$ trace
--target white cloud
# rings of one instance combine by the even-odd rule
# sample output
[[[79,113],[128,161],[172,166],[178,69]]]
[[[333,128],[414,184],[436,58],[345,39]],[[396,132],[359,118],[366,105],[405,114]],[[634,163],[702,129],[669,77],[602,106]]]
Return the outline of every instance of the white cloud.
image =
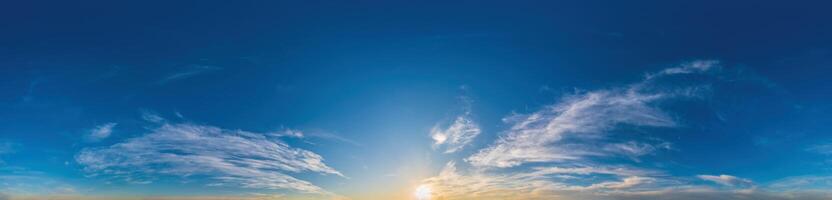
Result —
[[[675,122],[666,114],[660,110],[648,104],[661,98],[663,94],[643,94],[630,90],[602,90],[566,98],[563,102],[526,116],[514,116],[520,120],[513,121],[513,127],[492,146],[481,150],[466,160],[477,166],[513,167],[528,162],[546,162],[577,159],[587,155],[596,155],[600,153],[577,144],[566,144],[554,145],[574,133],[576,138],[593,138],[619,124],[627,124],[643,126],[669,127],[675,126]]]
[[[756,190],[744,191],[729,191],[698,187],[691,188],[672,188],[655,191],[633,192],[626,192],[616,193],[599,196],[582,196],[564,199],[585,199],[608,200],[639,200],[643,199],[660,200],[700,200],[704,199],[713,200],[801,200],[828,200],[831,193],[824,191],[802,191],[782,193],[776,193]]]
[[[196,65],[192,66],[187,70],[175,73],[165,77],[161,80],[156,83],[160,84],[164,84],[172,81],[184,79],[203,73],[211,71],[214,71],[222,69],[222,68],[216,66],[202,65]]]
[[[473,139],[482,132],[479,127],[470,117],[468,113],[457,117],[449,126],[443,129],[438,124],[432,128],[430,133],[431,137],[434,141],[434,148],[445,148],[444,153],[452,153],[460,150],[473,140]]]
[[[76,194],[77,192],[73,186],[56,179],[47,176],[42,172],[28,170],[24,168],[20,168],[12,167],[14,170],[0,169],[0,194],[7,194],[7,197],[13,197],[16,195],[63,195]]]
[[[466,146],[477,136],[482,132],[479,126],[471,117],[472,104],[473,100],[465,94],[458,97],[458,98],[462,106],[463,113],[455,118],[447,127],[443,127],[439,124],[436,124],[430,131],[430,138],[434,141],[433,146],[434,149],[444,149],[443,153],[453,153],[462,149]],[[468,93],[469,88],[467,85],[463,85],[458,88],[464,93]]]
[[[608,131],[615,129],[619,125],[625,125],[651,127],[673,127],[678,125],[671,116],[656,106],[659,102],[674,97],[689,97],[698,95],[699,86],[659,87],[653,83],[662,76],[703,72],[714,67],[719,62],[713,61],[696,61],[652,75],[638,83],[623,87],[592,91],[565,97],[558,103],[528,115],[514,115],[503,120],[512,124],[511,128],[492,145],[467,158],[468,162],[475,166],[484,167],[512,167],[531,162],[549,162],[581,159],[587,156],[603,156],[616,155],[603,151],[604,147],[590,145],[607,137]],[[606,147],[628,150],[628,156],[641,156],[656,148],[633,143]]]
[[[698,175],[697,177],[703,180],[710,181],[721,185],[733,187],[748,187],[753,186],[753,182],[751,180],[740,178],[734,176],[728,175],[723,175],[725,174],[721,175]]]
[[[277,137],[286,137],[303,138],[304,136],[304,132],[300,130],[285,128],[279,131],[276,131],[268,133],[269,135]]]
[[[658,175],[658,173],[650,171],[630,168],[622,167],[602,167],[580,166],[574,166],[570,167],[537,167],[533,168],[537,174],[572,174],[579,175],[602,174],[613,175],[625,177],[635,176],[639,176]]]
[[[633,141],[629,141],[624,143],[618,143],[608,144],[603,147],[604,150],[612,154],[618,154],[627,156],[631,158],[636,161],[639,161],[638,157],[650,154],[660,149],[670,149],[670,144],[666,142],[658,143],[660,144],[652,144],[644,143]]]
[[[101,125],[97,126],[89,131],[89,134],[87,135],[87,139],[91,141],[98,141],[109,137],[112,133],[113,129],[117,124],[118,123],[108,123]]]
[[[630,158],[641,166],[657,166],[640,163],[639,157],[652,155],[661,150],[671,150],[671,144],[655,137],[644,137],[635,133],[629,136],[626,130],[641,130],[645,127],[668,128],[680,126],[674,116],[663,109],[663,105],[675,99],[697,99],[706,95],[709,89],[708,82],[690,81],[687,76],[711,76],[710,71],[718,67],[718,61],[695,61],[649,75],[639,82],[624,86],[584,92],[562,98],[560,102],[530,114],[509,116],[503,120],[511,126],[491,145],[464,159],[471,166],[467,173],[458,170],[454,162],[449,163],[438,175],[424,180],[424,184],[429,184],[435,191],[434,196],[447,199],[675,199],[699,199],[696,197],[721,197],[715,199],[787,199],[788,196],[773,195],[761,190],[749,180],[726,175],[717,176],[701,175],[697,178],[718,183],[721,187],[695,181],[689,177],[678,177],[645,168],[630,167],[620,157]],[[795,196],[815,196],[808,193],[801,192]],[[448,139],[440,137],[434,140],[441,143]]]
[[[593,184],[586,188],[590,189],[626,189],[631,188],[654,181],[655,179],[651,178],[634,176],[630,176],[625,178],[620,181],[611,181]]]
[[[809,190],[832,191],[832,176],[797,176],[795,177],[788,177],[774,182],[767,186],[770,188],[779,191]]]
[[[312,172],[344,176],[339,172],[323,163],[323,157],[313,152],[292,147],[276,138],[257,133],[235,130],[227,130],[211,126],[190,124],[165,124],[149,133],[108,147],[82,149],[76,156],[76,160],[91,175],[102,175],[137,183],[149,183],[162,176],[176,176],[185,178],[193,176],[209,177],[211,186],[234,186],[248,188],[275,189],[289,189],[306,193],[329,193],[309,182],[297,179],[284,173],[289,172],[295,173]]]
[[[758,188],[745,179],[714,176],[710,178],[733,183],[729,189],[716,188],[705,185],[697,185],[684,178],[679,179],[660,173],[629,168],[579,166],[571,167],[549,167],[535,168],[530,171],[518,171],[511,173],[492,173],[476,170],[461,174],[455,163],[449,162],[438,175],[424,180],[423,184],[429,185],[433,191],[431,195],[439,199],[546,199],[581,200],[587,199],[598,200],[660,199],[665,200],[695,200],[700,199],[741,200],[748,199],[771,200],[805,199],[810,200],[829,200],[829,177],[796,177],[777,182],[770,187]],[[575,175],[581,179],[563,178],[563,175]],[[735,189],[744,185],[749,189]],[[603,178],[611,174],[612,178]],[[818,184],[826,186],[821,188]]]
[[[661,71],[655,74],[649,74],[645,77],[648,79],[653,79],[651,78],[667,75],[682,74],[699,73],[708,71],[714,68],[719,67],[720,62],[716,60],[696,60],[691,62],[685,63],[677,67],[668,68]]]
[[[142,110],[141,112],[141,116],[143,120],[150,122],[157,123],[162,123],[166,121],[166,119],[160,116],[156,113],[151,111],[146,110]]]
[[[640,187],[650,187],[656,184],[663,184],[669,181],[649,177],[661,175],[654,172],[622,167],[596,167],[584,166],[562,167],[542,167],[534,168],[528,171],[521,171],[508,174],[491,173],[475,170],[468,174],[460,173],[454,162],[449,162],[438,175],[424,180],[423,183],[429,185],[434,191],[433,195],[439,199],[554,199],[561,198],[565,194],[600,194],[618,191],[638,191]],[[588,184],[578,184],[571,182],[574,178],[566,175],[580,176],[587,180],[595,181]]]
[[[321,130],[302,130],[296,129],[284,128],[281,130],[267,133],[267,135],[278,137],[300,138],[311,139],[311,138],[341,142],[349,144],[356,146],[363,146],[362,144],[351,139],[349,139],[333,133]]]

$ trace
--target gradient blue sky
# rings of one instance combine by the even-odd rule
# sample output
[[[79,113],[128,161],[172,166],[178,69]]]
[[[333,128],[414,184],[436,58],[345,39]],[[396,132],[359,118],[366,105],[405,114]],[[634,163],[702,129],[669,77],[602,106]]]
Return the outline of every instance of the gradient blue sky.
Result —
[[[0,5],[0,199],[217,198],[260,199],[415,199],[414,190],[438,199],[748,199],[828,199],[832,188],[832,89],[829,76],[832,66],[832,4],[822,2],[626,1],[433,1],[254,1],[250,2],[200,1],[83,2],[29,1]]]

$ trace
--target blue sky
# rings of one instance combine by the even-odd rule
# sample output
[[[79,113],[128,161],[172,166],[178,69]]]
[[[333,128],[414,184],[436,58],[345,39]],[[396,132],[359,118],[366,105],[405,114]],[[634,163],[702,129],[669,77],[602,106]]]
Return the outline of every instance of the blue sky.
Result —
[[[416,2],[404,1],[312,2],[187,2],[60,2],[34,1],[10,3],[0,10],[0,199],[555,199],[828,199],[832,188],[832,103],[832,84],[828,84],[832,54],[832,26],[827,2],[733,2],[507,1]]]

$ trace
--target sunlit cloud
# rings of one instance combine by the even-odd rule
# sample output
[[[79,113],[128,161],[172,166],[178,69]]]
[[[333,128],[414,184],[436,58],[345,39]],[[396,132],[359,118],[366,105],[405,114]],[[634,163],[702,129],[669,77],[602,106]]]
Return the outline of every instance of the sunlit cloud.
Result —
[[[657,144],[644,143],[633,141],[627,141],[629,142],[608,144],[602,148],[609,153],[614,154],[618,154],[622,155],[627,156],[636,161],[639,161],[638,157],[650,154],[658,150],[664,150],[671,149],[670,143],[666,142],[662,142]]]
[[[467,173],[459,170],[454,162],[449,163],[437,176],[425,179],[424,183],[431,185],[437,195],[449,199],[499,199],[504,198],[527,199],[539,199],[588,197],[599,199],[621,195],[633,195],[651,192],[694,187],[690,178],[668,176],[664,172],[608,162],[594,162],[595,159],[609,157],[624,157],[640,163],[639,157],[651,155],[659,151],[672,149],[672,144],[655,138],[623,137],[628,139],[622,140],[615,136],[615,130],[622,126],[638,127],[671,128],[679,126],[676,118],[660,107],[660,103],[674,99],[699,98],[708,90],[706,84],[697,83],[673,84],[673,78],[679,76],[699,76],[718,68],[718,62],[706,60],[689,62],[648,75],[642,81],[628,85],[578,93],[564,97],[561,101],[530,114],[516,114],[503,119],[512,126],[491,145],[464,159],[471,166]],[[731,176],[703,176],[697,177],[723,185],[740,186],[753,185],[752,181]],[[446,138],[439,137],[436,141],[441,142]],[[525,164],[538,163],[530,167]]]
[[[449,162],[438,175],[422,181],[433,188],[433,195],[440,199],[544,199],[559,198],[567,194],[592,194],[626,190],[638,191],[642,187],[652,187],[659,184],[667,184],[671,181],[649,177],[653,176],[660,177],[660,173],[624,167],[599,167],[583,166],[561,167],[540,167],[509,173],[498,173],[474,170],[467,173],[461,172],[454,162]],[[599,180],[595,183],[577,184],[576,179]]]
[[[461,149],[471,142],[481,131],[478,125],[470,118],[469,114],[464,114],[466,115],[459,116],[447,127],[443,128],[438,125],[433,127],[430,134],[434,142],[434,148],[443,148],[445,153],[452,153]]]
[[[694,61],[695,64],[686,64],[678,69],[660,73],[638,83],[622,87],[586,92],[565,97],[558,103],[544,108],[539,111],[526,115],[513,115],[504,120],[513,126],[491,146],[483,149],[465,160],[476,166],[511,167],[531,162],[548,162],[579,159],[586,156],[596,156],[607,155],[610,153],[599,151],[595,147],[583,145],[593,141],[597,141],[606,137],[607,132],[621,125],[652,127],[673,127],[678,125],[671,116],[655,105],[659,102],[670,98],[694,96],[698,86],[680,86],[676,88],[656,87],[652,84],[658,76],[700,72],[686,69],[691,67],[704,70],[712,68],[717,62]],[[639,143],[632,142],[606,147],[625,150],[632,156],[644,155],[657,148]]]
[[[455,153],[471,143],[481,132],[480,126],[472,119],[472,99],[464,94],[458,97],[462,105],[463,113],[454,118],[450,123],[444,126],[442,123],[436,124],[430,131],[430,137],[433,141],[433,148],[443,151],[445,153]],[[463,92],[468,92],[469,88],[465,84],[459,88]]]
[[[465,173],[459,170],[452,161],[436,176],[424,180],[423,183],[432,189],[431,195],[437,199],[533,199],[555,199],[574,200],[591,199],[595,200],[646,199],[680,200],[709,199],[738,200],[743,199],[776,200],[799,199],[817,200],[826,199],[832,194],[828,190],[830,177],[799,177],[791,178],[758,188],[749,180],[730,176],[700,176],[696,178],[710,179],[725,187],[715,187],[699,184],[687,177],[673,177],[660,172],[632,168],[574,167],[542,167],[508,173],[489,172],[476,170]]]
[[[300,173],[309,172],[344,176],[339,172],[323,163],[323,157],[313,152],[292,147],[276,138],[263,134],[238,130],[229,130],[211,126],[185,123],[179,124],[170,124],[166,123],[146,134],[107,147],[85,148],[75,156],[76,161],[83,166],[85,171],[92,176],[106,176],[133,183],[144,184],[151,183],[161,176],[176,176],[184,178],[198,176],[210,178],[208,186],[233,186],[247,188],[274,189],[287,189],[307,193],[329,193],[321,188],[309,182],[292,177],[284,172]]]
[[[295,198],[278,195],[249,195],[227,196],[149,196],[139,197],[117,196],[96,196],[74,195],[8,195],[4,196],[0,192],[0,200],[294,200],[298,198]],[[321,199],[334,200],[341,200],[344,198],[335,197],[331,198],[323,198]],[[309,200],[309,198],[299,198],[304,200]]]
[[[480,150],[465,160],[469,170],[461,170],[455,161],[448,163],[439,174],[422,181],[433,189],[433,195],[443,199],[596,199],[600,200],[637,199],[760,199],[764,200],[783,199],[828,199],[829,177],[797,177],[785,179],[768,185],[756,185],[752,180],[729,175],[700,175],[693,177],[680,177],[658,170],[616,162],[607,158],[629,158],[636,163],[640,163],[640,157],[652,155],[663,150],[674,150],[671,143],[652,137],[626,137],[619,139],[615,130],[622,126],[635,127],[674,128],[680,126],[678,120],[668,111],[660,107],[661,103],[675,99],[700,99],[708,89],[707,83],[674,83],[671,78],[681,76],[711,76],[710,72],[719,69],[719,61],[704,60],[691,62],[649,74],[642,81],[624,86],[578,93],[564,98],[560,102],[527,115],[518,114],[507,117],[503,120],[511,125],[493,144]],[[826,153],[828,148],[822,144],[807,149],[814,152]]]
[[[796,176],[792,177],[788,177],[774,182],[767,186],[776,191],[800,191],[804,190],[827,191],[832,191],[832,176]]]
[[[25,168],[12,166],[8,167],[0,167],[0,198],[6,193],[6,198],[15,199],[11,197],[22,195],[70,195],[78,193],[77,189],[72,185],[51,177],[43,172],[30,170]]]
[[[753,182],[747,179],[739,178],[734,176],[728,175],[723,175],[725,174],[721,175],[698,175],[697,177],[703,180],[710,181],[721,185],[735,187],[746,187],[753,186]]]

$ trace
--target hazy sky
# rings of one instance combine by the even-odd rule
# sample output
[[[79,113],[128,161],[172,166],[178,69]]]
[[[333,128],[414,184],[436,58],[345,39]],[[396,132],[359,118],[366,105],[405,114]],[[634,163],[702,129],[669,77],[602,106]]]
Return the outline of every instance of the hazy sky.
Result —
[[[825,2],[623,1],[194,1],[77,2],[22,1],[0,5],[0,199],[600,199],[830,199],[832,188],[832,78],[832,13]]]

